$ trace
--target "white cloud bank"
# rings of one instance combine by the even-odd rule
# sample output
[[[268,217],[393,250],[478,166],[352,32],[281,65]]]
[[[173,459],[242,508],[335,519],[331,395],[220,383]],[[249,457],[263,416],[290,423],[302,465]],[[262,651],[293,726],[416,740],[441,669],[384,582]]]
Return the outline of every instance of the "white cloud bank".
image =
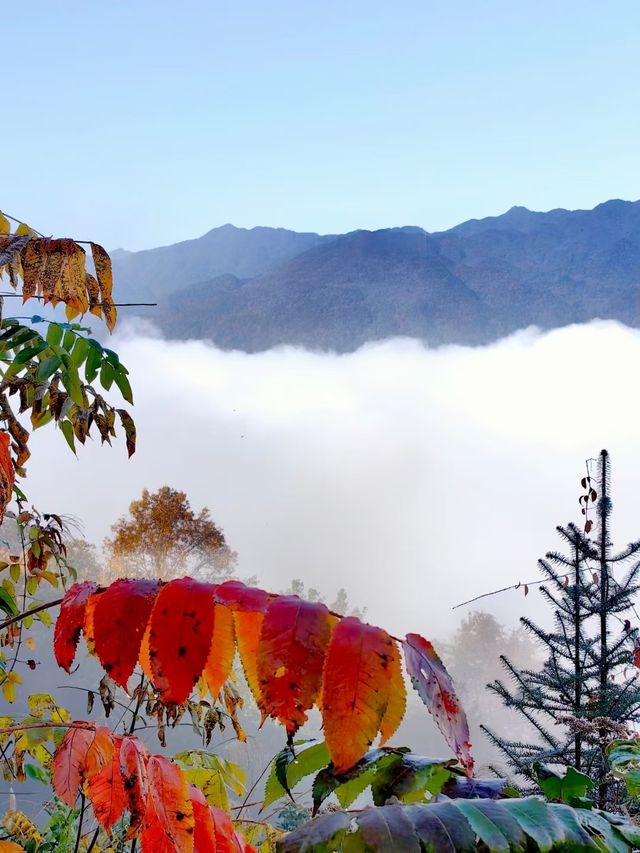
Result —
[[[447,347],[431,352],[415,341],[388,341],[348,355],[317,354],[286,348],[255,355],[222,352],[203,342],[171,343],[149,337],[121,337],[113,343],[132,373],[140,450],[128,463],[122,442],[112,449],[87,445],[75,460],[52,429],[35,435],[27,489],[39,508],[74,513],[84,520],[88,537],[98,541],[142,488],[169,484],[187,491],[195,508],[207,504],[239,556],[242,575],[256,574],[264,586],[281,590],[295,576],[331,595],[343,585],[355,604],[369,606],[369,619],[397,631],[418,630],[429,636],[440,635],[453,625],[451,605],[487,590],[537,575],[535,559],[556,546],[554,525],[579,519],[577,501],[585,460],[605,446],[612,453],[616,536],[619,545],[640,534],[637,494],[640,471],[640,405],[634,382],[640,359],[640,333],[614,323],[598,322],[542,334],[529,330],[484,348]],[[537,596],[510,593],[486,602],[505,621],[536,606]]]

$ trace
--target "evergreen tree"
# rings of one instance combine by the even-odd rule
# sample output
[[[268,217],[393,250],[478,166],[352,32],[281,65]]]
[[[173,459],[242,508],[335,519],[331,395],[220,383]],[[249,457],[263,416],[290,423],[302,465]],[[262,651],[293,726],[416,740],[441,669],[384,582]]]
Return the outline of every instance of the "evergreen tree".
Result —
[[[572,766],[592,776],[598,782],[600,806],[611,801],[612,791],[608,790],[607,769],[604,747],[609,739],[640,719],[640,683],[636,668],[631,671],[637,628],[632,628],[628,617],[633,609],[633,599],[640,586],[640,541],[633,542],[618,554],[614,554],[610,536],[611,501],[610,496],[610,469],[608,453],[603,449],[598,460],[598,496],[589,475],[582,481],[587,491],[581,500],[586,517],[590,504],[596,501],[597,525],[591,538],[592,522],[587,518],[584,532],[572,524],[556,529],[568,547],[568,555],[552,551],[538,564],[546,580],[539,590],[553,611],[553,628],[548,631],[524,617],[520,621],[542,647],[546,659],[540,671],[518,668],[505,656],[500,657],[502,664],[512,683],[509,687],[498,679],[489,686],[508,707],[514,709],[530,723],[534,733],[533,742],[512,741],[483,726],[484,731],[505,757],[510,768],[530,783],[535,781],[534,762],[538,761],[549,765]]]

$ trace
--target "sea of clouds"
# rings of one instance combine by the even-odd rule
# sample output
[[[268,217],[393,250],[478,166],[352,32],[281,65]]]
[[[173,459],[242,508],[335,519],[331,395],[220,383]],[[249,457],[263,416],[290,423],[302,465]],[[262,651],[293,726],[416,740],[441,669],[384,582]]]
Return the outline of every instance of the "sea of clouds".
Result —
[[[88,539],[100,543],[113,521],[143,489],[168,484],[187,492],[195,509],[207,505],[238,555],[242,576],[256,575],[263,586],[280,591],[296,576],[330,596],[344,586],[353,605],[367,606],[369,619],[399,633],[411,629],[432,637],[448,634],[468,608],[451,611],[455,604],[491,589],[537,577],[536,558],[558,545],[554,525],[579,520],[578,497],[586,460],[606,446],[612,454],[616,537],[620,545],[640,535],[640,405],[635,385],[640,356],[640,333],[613,322],[597,322],[544,333],[528,329],[485,348],[445,347],[433,351],[413,340],[393,340],[367,346],[352,354],[338,355],[283,348],[257,354],[221,351],[203,341],[169,342],[131,327],[116,336],[112,344],[132,373],[139,450],[129,462],[122,441],[111,449],[90,441],[74,458],[51,427],[34,435],[27,488],[31,499],[40,509],[74,514],[82,519]],[[522,590],[487,599],[482,605],[508,624],[540,607],[536,594],[523,599]]]

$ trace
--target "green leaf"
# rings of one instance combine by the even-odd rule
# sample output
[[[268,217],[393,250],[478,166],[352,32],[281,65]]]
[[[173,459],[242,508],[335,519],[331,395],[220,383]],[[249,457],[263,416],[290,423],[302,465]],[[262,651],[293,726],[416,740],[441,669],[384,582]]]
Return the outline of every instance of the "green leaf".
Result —
[[[27,762],[24,766],[26,776],[34,780],[48,785],[50,780],[48,772],[41,767],[28,763]]]
[[[119,357],[116,352],[112,350],[107,348],[103,348],[107,361],[116,369],[120,366],[120,362]]]
[[[632,796],[640,796],[640,740],[625,740],[619,739],[612,742],[607,749],[607,755],[611,770],[614,776],[624,782],[628,792]]]
[[[53,346],[60,346],[63,336],[63,329],[59,324],[55,323],[50,323],[46,335],[46,339],[49,344]]]
[[[436,759],[419,756],[409,753],[398,757],[396,761],[384,766],[376,776],[372,784],[373,802],[380,806],[393,797],[407,803],[424,801],[426,793],[433,795],[439,793],[452,774],[450,768],[456,764],[455,759]]]
[[[100,372],[100,383],[106,391],[110,390],[115,378],[115,372],[113,367],[106,359],[102,364]]]
[[[4,587],[0,587],[0,609],[10,617],[16,616],[19,612],[14,598]]]
[[[133,399],[132,390],[128,379],[126,370],[124,370],[121,364],[114,374],[115,382],[121,393],[125,401],[133,405]]]
[[[40,363],[36,372],[36,379],[40,381],[45,381],[61,366],[62,362],[58,355],[49,355]]]
[[[72,360],[75,366],[79,368],[81,366],[88,354],[90,347],[86,339],[82,337],[77,337],[73,350],[71,354]]]
[[[321,742],[300,751],[294,757],[290,749],[283,750],[275,756],[272,762],[269,776],[265,785],[263,810],[272,803],[285,796],[305,777],[314,773],[329,763],[330,757],[325,743]]]
[[[61,381],[73,402],[80,407],[84,406],[81,384],[77,370],[75,367],[71,366],[70,367],[61,371]]]
[[[102,361],[102,356],[101,349],[96,348],[92,343],[90,343],[85,366],[85,375],[87,383],[92,384],[98,374]]]
[[[65,350],[70,354],[72,350],[76,339],[76,334],[70,329],[65,332],[62,345]]]
[[[67,442],[67,443],[74,454],[76,454],[74,432],[72,423],[68,420],[60,421],[60,427]]]

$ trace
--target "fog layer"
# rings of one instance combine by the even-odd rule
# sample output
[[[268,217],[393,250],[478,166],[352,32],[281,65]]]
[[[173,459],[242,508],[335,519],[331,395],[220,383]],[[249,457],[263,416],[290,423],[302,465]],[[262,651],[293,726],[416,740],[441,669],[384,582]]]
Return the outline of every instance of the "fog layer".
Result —
[[[219,351],[205,342],[171,343],[149,336],[122,333],[112,343],[132,374],[139,449],[130,462],[120,441],[112,450],[92,441],[74,458],[52,428],[34,435],[27,487],[32,500],[41,510],[73,513],[83,520],[88,538],[98,543],[143,487],[154,489],[166,483],[187,492],[195,509],[207,505],[238,555],[241,575],[257,575],[262,585],[280,591],[296,576],[330,596],[343,585],[353,605],[368,607],[368,618],[395,631],[414,630],[431,637],[448,633],[465,609],[452,614],[452,605],[493,588],[536,577],[536,558],[555,546],[554,525],[579,519],[578,496],[586,459],[606,446],[612,454],[616,537],[620,544],[640,534],[636,492],[640,474],[639,405],[634,385],[640,357],[640,333],[614,323],[598,322],[541,334],[531,329],[484,348],[448,347],[431,351],[415,341],[397,340],[369,346],[349,355],[318,354],[287,348],[254,355]],[[490,599],[484,605],[508,623],[537,604],[537,595],[523,599],[521,590]]]

